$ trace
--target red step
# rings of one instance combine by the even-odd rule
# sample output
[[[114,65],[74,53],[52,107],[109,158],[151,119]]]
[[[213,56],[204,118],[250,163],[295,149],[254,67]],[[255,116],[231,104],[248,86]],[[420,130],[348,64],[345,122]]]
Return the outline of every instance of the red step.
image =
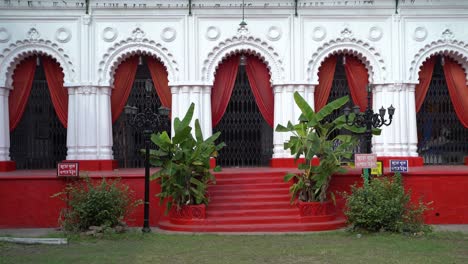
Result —
[[[290,196],[289,192],[290,184],[283,181],[286,170],[258,168],[229,170],[216,174],[217,184],[209,187],[208,191],[210,202],[206,209],[206,219],[182,220],[176,219],[164,220],[160,221],[160,228],[166,230],[192,232],[297,232],[331,230],[344,227],[346,223],[342,218],[331,220],[334,216],[328,217],[304,218],[300,216],[298,206],[290,204]]]

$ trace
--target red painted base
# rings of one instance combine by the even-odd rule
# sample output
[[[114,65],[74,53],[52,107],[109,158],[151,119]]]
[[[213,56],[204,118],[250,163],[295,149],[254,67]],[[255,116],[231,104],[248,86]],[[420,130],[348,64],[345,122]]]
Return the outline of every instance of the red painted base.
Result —
[[[298,164],[303,163],[304,163],[305,159],[303,158],[296,160],[293,158],[272,158],[270,162],[270,166],[274,168],[297,168]],[[311,163],[312,163],[313,166],[318,166],[320,162],[321,161],[317,158],[313,158]]]
[[[424,161],[422,157],[389,157],[385,156],[387,157],[377,157],[378,161],[383,161],[383,166],[385,167],[389,167],[390,160],[408,160],[408,165],[410,168],[413,167],[420,167],[424,165]]]
[[[464,164],[467,165],[468,165],[468,156],[467,156],[463,159],[465,160]]]
[[[66,160],[66,162],[78,162],[80,171],[111,171],[118,168],[118,162],[115,160]]]
[[[16,170],[16,162],[12,161],[0,161],[0,172],[5,172],[12,171]]]
[[[216,167],[216,159],[212,158],[210,158],[210,168],[213,169]]]

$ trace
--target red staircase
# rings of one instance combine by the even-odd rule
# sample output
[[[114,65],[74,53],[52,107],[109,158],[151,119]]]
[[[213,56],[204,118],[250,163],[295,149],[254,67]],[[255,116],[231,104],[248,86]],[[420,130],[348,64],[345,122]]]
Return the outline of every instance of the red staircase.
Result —
[[[345,226],[345,219],[339,217],[332,221],[324,221],[307,219],[300,216],[298,206],[290,205],[289,184],[283,182],[283,178],[286,173],[285,169],[257,168],[229,169],[216,174],[217,183],[209,188],[210,202],[206,209],[206,219],[183,221],[162,220],[159,227],[165,230],[195,232],[295,232],[333,230]]]

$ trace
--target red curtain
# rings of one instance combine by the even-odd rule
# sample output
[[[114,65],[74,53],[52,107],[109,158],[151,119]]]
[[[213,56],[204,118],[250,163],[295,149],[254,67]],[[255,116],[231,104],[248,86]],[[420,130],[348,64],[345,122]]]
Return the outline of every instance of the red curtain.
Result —
[[[64,75],[59,64],[50,57],[46,56],[45,57],[41,57],[41,61],[43,64],[45,74],[53,105],[58,118],[62,124],[65,128],[67,127],[68,107],[68,93],[67,89],[63,87]]]
[[[211,97],[212,119],[212,126],[214,127],[218,124],[225,112],[231,96],[234,86],[237,74],[240,56],[236,55],[228,58],[222,62],[216,72],[215,80],[212,88]]]
[[[19,64],[16,68],[13,75],[13,90],[10,91],[9,100],[9,121],[10,131],[14,130],[20,121],[25,109],[29,96],[34,78],[36,67],[36,58],[37,57],[33,56],[26,59]]]
[[[323,106],[325,106],[328,100],[332,86],[333,82],[334,76],[337,60],[337,56],[331,56],[324,61],[320,67],[318,75],[319,79],[319,84],[315,88],[314,96],[315,110],[316,112],[320,110]]]
[[[111,95],[111,104],[112,118],[112,122],[115,122],[119,117],[126,103],[132,88],[136,73],[138,64],[139,56],[133,56],[120,64],[118,68],[115,72],[114,79],[114,88]]]
[[[346,62],[344,66],[345,68],[346,76],[349,88],[350,88],[351,96],[354,103],[359,106],[361,111],[365,110],[367,106],[367,86],[369,83],[368,79],[369,79],[368,73],[366,68],[364,64],[360,60],[355,57],[351,56],[346,56]]]
[[[274,97],[270,81],[270,76],[268,68],[262,60],[255,56],[249,55],[247,59],[246,71],[251,88],[257,105],[262,115],[267,123],[273,128],[274,116]]]
[[[468,128],[468,111],[465,110],[468,109],[468,87],[466,83],[466,75],[464,69],[456,62],[451,59],[446,57],[445,59],[445,63],[443,67],[446,80],[450,96],[456,113],[460,121],[464,127]]]
[[[172,95],[169,86],[168,78],[168,74],[163,64],[158,60],[150,56],[149,55],[146,59],[152,79],[158,96],[161,101],[162,105],[166,107],[171,108],[172,102]]]
[[[436,57],[432,57],[424,63],[419,73],[419,83],[415,88],[416,112],[419,112],[426,96],[428,89],[430,85],[433,73],[434,67],[436,61]]]

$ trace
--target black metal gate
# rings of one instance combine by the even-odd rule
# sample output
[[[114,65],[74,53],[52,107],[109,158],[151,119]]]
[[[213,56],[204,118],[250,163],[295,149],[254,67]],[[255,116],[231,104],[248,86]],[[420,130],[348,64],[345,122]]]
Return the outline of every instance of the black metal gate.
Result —
[[[430,85],[421,109],[417,114],[418,140],[418,154],[424,158],[424,163],[430,165],[453,164],[464,164],[464,157],[468,155],[468,129],[463,127],[458,118],[453,107],[449,94],[441,62],[440,56],[435,65]]]
[[[259,110],[249,84],[245,66],[239,66],[239,68],[234,88],[225,113],[218,125],[214,128],[214,132],[221,131],[220,142],[225,142],[227,146],[222,149],[217,160],[217,164],[228,167],[265,166],[269,165],[269,162],[272,156],[273,146],[273,129],[266,123]]]
[[[113,125],[113,149],[114,159],[118,161],[120,168],[139,168],[144,167],[144,159],[140,150],[144,148],[144,138],[143,131],[129,125],[126,114],[123,112]],[[142,63],[138,67],[131,92],[127,101],[127,105],[135,106],[138,108],[138,112],[142,112],[146,102],[146,87],[150,88],[150,104],[154,113],[158,114],[158,109],[161,105],[160,100],[154,88],[150,73],[147,65],[142,56]],[[170,122],[168,117],[166,117],[167,122],[164,122],[164,125],[155,132],[168,131],[170,136]],[[156,147],[153,143],[150,148],[155,149]]]
[[[45,169],[56,168],[56,163],[66,159],[66,129],[60,122],[55,112],[50,96],[50,94],[45,76],[44,70],[42,64],[37,66],[31,91],[23,116],[17,127],[11,132],[11,139],[10,156],[16,163],[17,169]]]
[[[329,97],[327,103],[331,102],[335,100],[344,96],[349,96],[350,99],[346,105],[342,108],[334,111],[326,120],[330,122],[343,114],[343,108],[347,106],[352,109],[354,105],[350,94],[350,90],[347,81],[345,69],[343,63],[343,55],[337,55],[337,60],[332,86]],[[361,149],[366,149],[363,145],[364,139],[359,135],[358,135],[360,143],[358,145],[353,151],[353,153],[361,153]],[[348,134],[352,133],[346,130],[344,131],[337,131],[330,136],[333,137],[339,134],[337,133]]]

